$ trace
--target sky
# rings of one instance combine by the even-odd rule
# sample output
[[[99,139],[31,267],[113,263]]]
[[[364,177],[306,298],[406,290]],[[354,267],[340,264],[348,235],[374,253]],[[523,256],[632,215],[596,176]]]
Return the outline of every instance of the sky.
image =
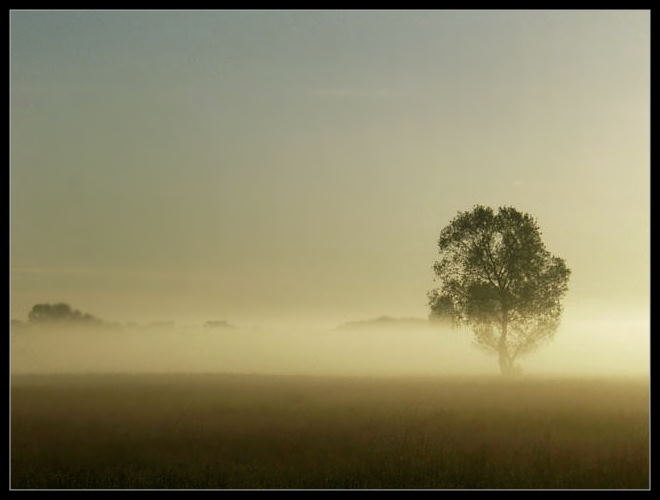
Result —
[[[10,315],[23,320],[34,303],[62,301],[106,320],[201,322],[217,318],[237,324],[333,324],[376,316],[425,317],[439,232],[458,213],[476,204],[513,206],[536,217],[548,250],[564,259],[572,271],[565,307],[566,318],[633,321],[638,341],[648,342],[650,234],[650,48],[650,12],[646,11],[15,11],[10,12]]]

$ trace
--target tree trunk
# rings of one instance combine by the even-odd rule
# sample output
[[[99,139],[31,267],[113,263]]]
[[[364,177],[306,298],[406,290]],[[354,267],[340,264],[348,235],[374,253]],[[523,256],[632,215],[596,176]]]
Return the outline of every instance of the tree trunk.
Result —
[[[513,367],[512,362],[509,356],[505,345],[500,345],[499,356],[499,363],[501,374],[505,376],[509,376],[513,374]]]
[[[509,376],[513,374],[513,365],[511,357],[509,355],[507,347],[508,318],[508,313],[504,310],[502,317],[501,330],[501,334],[498,348],[499,364],[502,375]]]

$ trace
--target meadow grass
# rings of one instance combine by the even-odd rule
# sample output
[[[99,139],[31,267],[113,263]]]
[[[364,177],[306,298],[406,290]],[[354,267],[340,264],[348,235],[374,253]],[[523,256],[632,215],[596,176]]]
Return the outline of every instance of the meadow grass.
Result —
[[[645,489],[649,487],[648,379],[600,378],[585,379],[524,377],[512,379],[478,377],[414,378],[365,378],[174,374],[170,375],[91,375],[13,376],[11,396],[11,488],[16,489],[50,488],[261,489],[456,489],[583,489]]]

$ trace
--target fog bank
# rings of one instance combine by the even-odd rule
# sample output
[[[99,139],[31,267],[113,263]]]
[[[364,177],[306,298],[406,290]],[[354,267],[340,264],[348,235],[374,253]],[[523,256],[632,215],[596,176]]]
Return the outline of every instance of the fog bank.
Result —
[[[160,373],[189,372],[324,375],[418,375],[499,374],[496,357],[475,346],[468,330],[454,330],[444,325],[418,321],[358,322],[359,326],[327,328],[248,326],[210,328],[201,326],[180,326],[164,324],[147,327],[33,327],[26,325],[11,328],[11,373]],[[568,316],[552,341],[520,360],[523,374],[590,375],[644,375],[649,373],[648,318],[614,317],[598,321]]]

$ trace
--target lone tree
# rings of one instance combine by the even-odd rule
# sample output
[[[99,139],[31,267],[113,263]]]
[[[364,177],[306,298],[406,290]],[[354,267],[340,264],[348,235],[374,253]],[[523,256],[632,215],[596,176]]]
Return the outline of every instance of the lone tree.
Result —
[[[432,318],[450,318],[454,324],[471,327],[477,344],[498,355],[500,369],[503,375],[510,375],[516,372],[514,363],[519,356],[529,352],[551,337],[558,327],[562,309],[560,301],[566,292],[570,271],[563,260],[548,253],[541,239],[541,233],[534,218],[511,207],[500,207],[496,214],[491,208],[477,205],[471,211],[461,212],[442,230],[438,241],[439,257],[433,268],[440,286],[430,291],[428,295]]]

